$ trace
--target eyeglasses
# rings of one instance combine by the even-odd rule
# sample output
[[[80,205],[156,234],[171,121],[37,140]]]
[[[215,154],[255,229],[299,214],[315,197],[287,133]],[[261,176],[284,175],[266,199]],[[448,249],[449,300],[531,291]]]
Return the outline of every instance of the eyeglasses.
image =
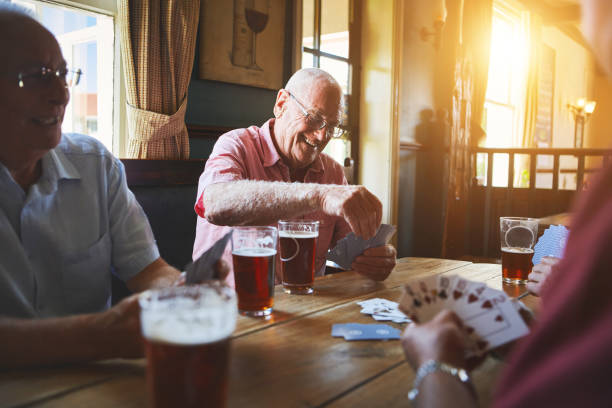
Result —
[[[308,125],[311,129],[320,130],[326,128],[325,136],[328,138],[338,138],[343,134],[344,130],[336,126],[329,125],[320,115],[311,113],[305,107],[291,92],[287,91],[289,95],[298,105],[302,113],[305,118]]]
[[[20,72],[18,75],[18,84],[20,88],[39,88],[48,86],[54,78],[59,78],[68,88],[79,84],[83,71],[80,69],[73,69],[65,68],[53,69],[44,66],[27,72]]]

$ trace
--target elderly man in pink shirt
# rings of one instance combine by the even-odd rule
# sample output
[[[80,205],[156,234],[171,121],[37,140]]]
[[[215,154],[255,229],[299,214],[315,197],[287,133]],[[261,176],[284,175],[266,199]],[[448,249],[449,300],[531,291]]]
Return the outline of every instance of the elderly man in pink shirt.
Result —
[[[322,151],[337,130],[341,109],[342,91],[337,82],[325,71],[313,67],[297,71],[279,92],[273,109],[274,117],[262,125],[230,131],[219,138],[200,178],[195,209],[198,215],[193,257],[197,258],[233,226],[244,225],[275,225],[279,219],[312,219],[320,221],[319,240],[316,257],[317,276],[324,275],[326,251],[352,230],[357,235],[367,239],[374,236],[381,222],[383,204],[363,186],[348,186],[340,165]],[[354,270],[371,279],[383,280],[389,275],[396,263],[396,252],[394,246],[386,245],[366,250],[351,266]],[[223,258],[231,265],[231,253],[228,247]],[[234,285],[233,270],[227,278],[228,284]]]

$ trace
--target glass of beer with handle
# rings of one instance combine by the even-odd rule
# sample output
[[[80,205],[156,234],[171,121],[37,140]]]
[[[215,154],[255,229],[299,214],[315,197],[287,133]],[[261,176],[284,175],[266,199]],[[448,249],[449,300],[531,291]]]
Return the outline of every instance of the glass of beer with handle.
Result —
[[[525,284],[528,280],[528,276],[532,269],[533,248],[537,239],[538,229],[538,220],[533,218],[513,217],[500,217],[500,234],[502,261],[502,278],[504,282],[515,284]]]
[[[144,292],[139,296],[141,329],[145,342],[145,352],[147,363],[146,374],[149,406],[156,408],[173,407],[225,407],[226,403],[229,365],[230,339],[236,325],[237,311],[236,298],[233,290],[220,282],[208,282],[198,285],[172,287]]]
[[[238,309],[241,314],[256,317],[268,315],[272,312],[275,280],[275,258],[277,251],[277,241],[278,233],[277,228],[268,226],[255,226],[251,227],[235,227],[232,236],[232,255],[236,293],[238,297]]]
[[[313,292],[314,277],[315,271],[315,261],[319,227],[319,221],[308,221],[304,220],[286,221],[281,220],[278,224],[279,234],[279,245],[281,265],[281,272],[283,288],[286,293],[295,294],[309,294]]]

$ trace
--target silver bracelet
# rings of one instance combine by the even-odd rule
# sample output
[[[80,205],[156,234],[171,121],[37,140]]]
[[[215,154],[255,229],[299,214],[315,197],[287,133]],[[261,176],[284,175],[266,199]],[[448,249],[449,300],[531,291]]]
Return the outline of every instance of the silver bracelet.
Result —
[[[417,371],[412,390],[408,392],[407,396],[410,401],[414,401],[419,393],[419,387],[425,377],[430,374],[439,371],[450,375],[456,378],[461,382],[471,387],[471,383],[469,375],[466,370],[452,366],[436,360],[428,360],[419,367]]]

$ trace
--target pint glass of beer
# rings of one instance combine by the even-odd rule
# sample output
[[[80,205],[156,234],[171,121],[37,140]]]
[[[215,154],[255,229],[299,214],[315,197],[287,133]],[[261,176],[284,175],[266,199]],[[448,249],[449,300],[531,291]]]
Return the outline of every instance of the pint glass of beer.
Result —
[[[292,294],[309,294],[313,292],[313,288],[315,269],[315,260],[318,237],[319,221],[279,221],[278,225],[279,233],[281,267],[282,281],[284,292]]]
[[[212,282],[199,285],[172,287],[144,292],[139,296],[141,328],[145,343],[147,388],[150,406],[155,408],[168,407],[225,407],[229,365],[230,337],[235,327],[237,314],[236,299],[232,289],[218,282]]]
[[[500,217],[500,233],[502,260],[502,277],[504,282],[515,284],[525,284],[528,280],[528,275],[532,269],[533,247],[537,239],[538,227],[538,220],[533,218],[511,217]]]
[[[238,296],[238,309],[241,314],[249,316],[267,316],[272,312],[275,280],[275,258],[277,250],[277,228],[266,226],[255,226],[253,227],[235,227],[232,236],[232,254],[235,284],[236,292]]]

